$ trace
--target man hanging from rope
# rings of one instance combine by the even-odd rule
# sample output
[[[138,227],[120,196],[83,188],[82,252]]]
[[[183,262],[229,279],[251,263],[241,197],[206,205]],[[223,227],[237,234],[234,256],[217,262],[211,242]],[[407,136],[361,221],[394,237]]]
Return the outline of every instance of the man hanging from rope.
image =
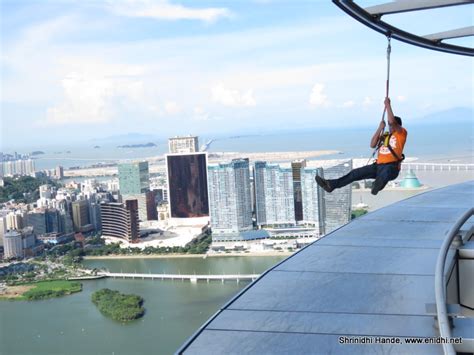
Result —
[[[402,127],[402,121],[400,117],[394,115],[391,106],[390,98],[386,97],[384,102],[388,120],[389,128],[389,132],[383,134],[386,123],[383,118],[378,127],[371,140],[370,147],[378,149],[378,156],[376,162],[353,170],[346,175],[338,179],[328,180],[316,175],[316,182],[327,192],[331,193],[334,189],[343,187],[355,181],[366,179],[375,179],[371,191],[374,196],[385,187],[388,182],[395,179],[399,175],[401,162],[404,160],[403,150],[407,137],[407,133],[406,129]]]

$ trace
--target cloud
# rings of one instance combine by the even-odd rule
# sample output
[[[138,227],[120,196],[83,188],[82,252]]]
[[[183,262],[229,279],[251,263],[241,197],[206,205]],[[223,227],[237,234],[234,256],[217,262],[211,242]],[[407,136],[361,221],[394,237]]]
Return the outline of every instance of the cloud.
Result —
[[[362,105],[366,107],[371,106],[373,103],[373,99],[370,97],[368,96],[364,98]]]
[[[47,115],[46,124],[94,123],[100,123],[107,122],[110,117],[110,113],[106,108],[106,100],[110,97],[110,93],[113,88],[111,82],[100,78],[85,77],[77,73],[72,73],[62,80],[62,86],[64,90],[64,101],[56,106],[47,109]]]
[[[400,95],[396,97],[399,102],[405,102],[407,99],[405,96],[401,95]]]
[[[212,101],[226,106],[237,107],[252,107],[256,106],[256,101],[253,96],[253,92],[251,89],[244,92],[239,91],[225,88],[222,84],[215,84],[211,89]]]
[[[321,107],[327,107],[329,104],[329,102],[326,94],[323,92],[325,87],[324,84],[316,83],[313,87],[311,92],[309,101],[312,106]]]
[[[108,2],[108,8],[116,14],[131,17],[142,17],[151,18],[159,20],[197,20],[209,23],[216,22],[219,18],[230,17],[232,13],[226,8],[217,8],[213,7],[207,8],[193,8],[172,4],[165,0],[154,2],[147,0],[124,0],[120,1],[114,0]]]
[[[209,121],[210,119],[210,115],[201,107],[195,107],[193,111],[193,119],[197,121]]]
[[[345,108],[349,108],[354,107],[355,103],[353,100],[349,100],[349,101],[344,102],[342,106]]]
[[[47,109],[46,120],[40,123],[45,125],[89,124],[95,124],[108,122],[112,120],[118,105],[124,106],[138,104],[144,106],[142,100],[144,93],[143,83],[139,78],[143,72],[143,68],[136,66],[120,65],[78,58],[62,60],[63,69],[68,71],[61,81],[61,86],[63,90],[63,96],[62,101]]]
[[[165,103],[165,112],[171,115],[175,115],[180,113],[182,110],[180,106],[175,102],[171,101],[169,101]]]

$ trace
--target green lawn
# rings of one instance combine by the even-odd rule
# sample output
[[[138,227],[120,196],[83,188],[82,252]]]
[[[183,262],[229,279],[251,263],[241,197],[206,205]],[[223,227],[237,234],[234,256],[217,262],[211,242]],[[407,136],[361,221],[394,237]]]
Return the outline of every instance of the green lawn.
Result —
[[[34,300],[45,299],[64,296],[73,293],[82,291],[82,284],[78,282],[67,281],[61,280],[57,280],[53,281],[44,281],[30,284],[26,284],[36,286],[26,292],[18,299],[27,300]]]

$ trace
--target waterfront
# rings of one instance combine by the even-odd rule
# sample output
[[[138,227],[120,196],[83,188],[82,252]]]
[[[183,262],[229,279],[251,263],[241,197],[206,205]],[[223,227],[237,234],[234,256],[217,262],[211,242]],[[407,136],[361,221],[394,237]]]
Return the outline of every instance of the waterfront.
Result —
[[[132,355],[137,354],[171,354],[217,310],[249,283],[243,282],[202,282],[194,283],[177,281],[101,279],[94,281],[84,281],[82,292],[62,298],[34,302],[14,301],[0,301],[0,345],[0,354],[5,355],[36,354],[41,355],[69,354],[73,355],[96,354]],[[270,256],[268,257],[232,257],[190,258],[130,259],[86,260],[84,264],[89,267],[105,267],[111,271],[145,272],[220,273],[261,273],[288,256]],[[141,319],[125,325],[103,317],[90,300],[91,294],[100,288],[109,288],[125,293],[135,293],[145,298],[146,315]]]

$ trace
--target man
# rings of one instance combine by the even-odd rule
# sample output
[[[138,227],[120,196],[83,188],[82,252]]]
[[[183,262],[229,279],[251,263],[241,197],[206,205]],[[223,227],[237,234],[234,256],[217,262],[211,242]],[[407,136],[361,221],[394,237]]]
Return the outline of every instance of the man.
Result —
[[[375,179],[371,192],[374,196],[383,189],[390,180],[394,180],[399,174],[401,161],[404,159],[403,150],[406,141],[407,133],[406,129],[402,127],[402,121],[400,117],[394,115],[391,106],[390,98],[386,98],[384,102],[389,126],[389,135],[382,134],[386,125],[383,119],[380,124],[373,136],[370,144],[371,148],[379,147],[378,156],[376,163],[353,170],[346,175],[338,179],[326,180],[316,175],[316,182],[326,191],[330,193],[335,189],[345,186],[355,181],[366,179]]]

